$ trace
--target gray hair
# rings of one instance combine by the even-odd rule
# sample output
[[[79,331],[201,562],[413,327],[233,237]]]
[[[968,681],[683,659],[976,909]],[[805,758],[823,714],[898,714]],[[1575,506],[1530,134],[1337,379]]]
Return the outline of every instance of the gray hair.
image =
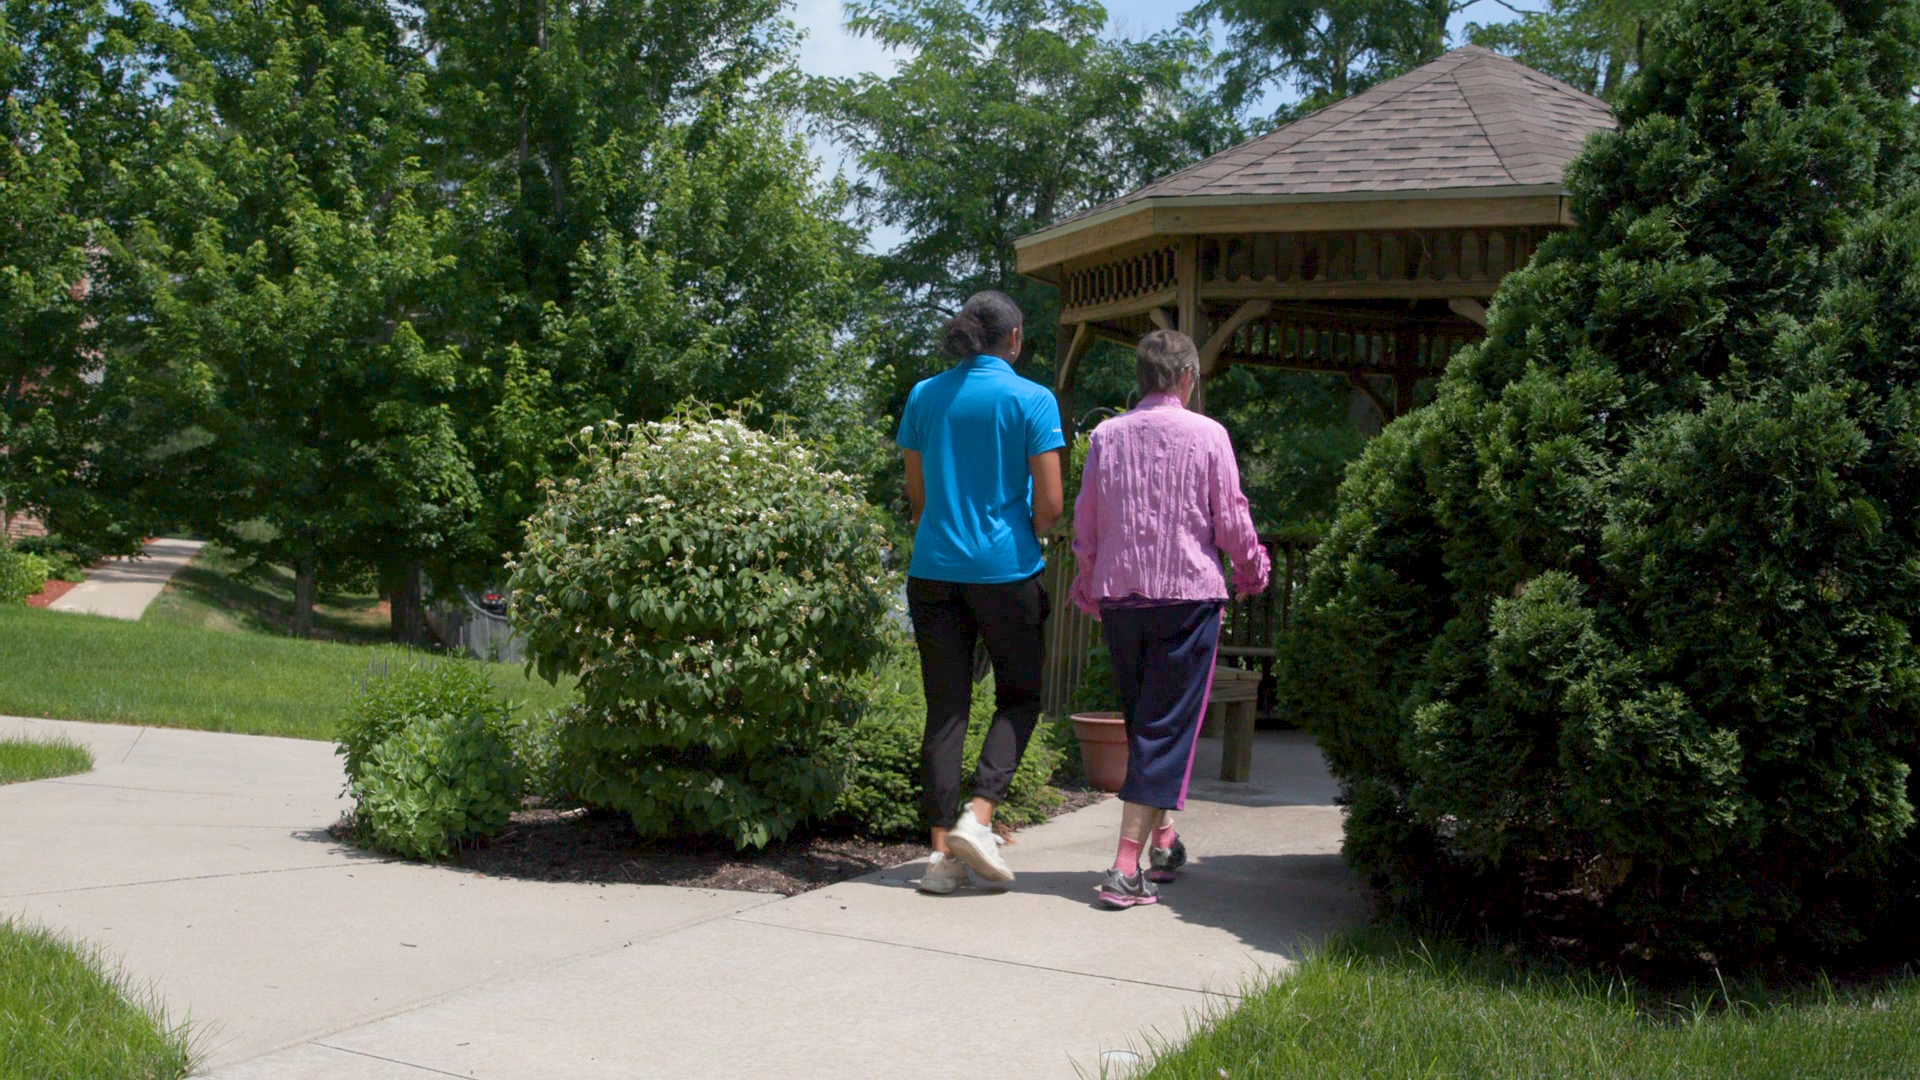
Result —
[[[1142,395],[1173,391],[1183,375],[1191,375],[1197,380],[1200,374],[1199,357],[1193,340],[1183,332],[1162,329],[1153,331],[1140,340],[1137,351],[1137,376],[1138,390]]]

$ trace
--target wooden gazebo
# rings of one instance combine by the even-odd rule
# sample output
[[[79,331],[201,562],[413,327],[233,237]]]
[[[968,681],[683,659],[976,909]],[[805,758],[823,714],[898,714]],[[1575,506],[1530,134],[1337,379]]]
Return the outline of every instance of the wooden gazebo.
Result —
[[[1103,339],[1130,348],[1155,327],[1183,329],[1200,345],[1203,372],[1214,379],[1235,363],[1344,376],[1389,420],[1412,404],[1418,380],[1438,375],[1456,349],[1484,335],[1487,302],[1504,275],[1526,263],[1544,236],[1571,223],[1562,174],[1589,134],[1614,125],[1605,103],[1486,49],[1470,47],[1452,51],[1428,65],[1017,241],[1018,270],[1060,288],[1062,308],[1057,385],[1063,422],[1073,424],[1075,375],[1092,346]],[[1275,544],[1276,587],[1258,599],[1233,605],[1224,628],[1222,655],[1260,662],[1271,660],[1274,632],[1287,621],[1299,551]],[[1050,620],[1044,696],[1049,714],[1066,713],[1092,638],[1092,623],[1061,603]],[[1063,597],[1074,564],[1064,538],[1054,539],[1048,587]]]
[[[1057,386],[1063,417],[1071,424],[1075,375],[1092,344],[1103,339],[1131,347],[1155,327],[1179,328],[1200,342],[1203,371],[1211,379],[1236,364],[1345,375],[1390,419],[1411,405],[1417,380],[1438,374],[1454,350],[1484,334],[1486,302],[1504,275],[1526,263],[1543,236],[1570,223],[1562,174],[1590,133],[1614,125],[1605,103],[1487,49],[1467,46],[1402,76],[1017,241],[1018,270],[1060,288],[1062,308]]]

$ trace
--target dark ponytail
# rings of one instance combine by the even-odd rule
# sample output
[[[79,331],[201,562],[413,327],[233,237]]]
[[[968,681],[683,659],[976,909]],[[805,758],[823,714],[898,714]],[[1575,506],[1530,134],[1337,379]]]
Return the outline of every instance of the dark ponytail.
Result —
[[[947,321],[943,328],[942,350],[955,359],[966,360],[1002,347],[1013,332],[1023,326],[1024,317],[1018,306],[1004,293],[988,289],[969,298],[958,315]]]

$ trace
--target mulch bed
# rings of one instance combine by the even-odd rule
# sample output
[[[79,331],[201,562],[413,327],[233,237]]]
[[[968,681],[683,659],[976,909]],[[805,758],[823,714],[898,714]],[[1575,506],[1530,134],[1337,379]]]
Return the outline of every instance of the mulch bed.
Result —
[[[25,603],[32,607],[45,608],[78,585],[80,583],[56,579],[49,579],[41,591],[25,598]]]
[[[759,851],[737,852],[730,843],[703,838],[641,839],[627,816],[531,807],[514,814],[505,832],[462,850],[454,865],[484,874],[540,881],[683,886],[794,895],[921,858],[926,852],[925,842],[867,838],[841,831],[822,830],[794,836]],[[1054,814],[1070,812],[1109,797],[1102,792],[1063,788],[1066,801]],[[336,840],[352,841],[351,822],[344,818],[329,830]]]

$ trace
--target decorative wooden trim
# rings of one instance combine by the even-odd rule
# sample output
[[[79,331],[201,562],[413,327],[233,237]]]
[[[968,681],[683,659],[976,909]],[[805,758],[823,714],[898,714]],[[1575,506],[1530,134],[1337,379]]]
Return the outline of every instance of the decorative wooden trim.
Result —
[[[1279,283],[1252,281],[1248,282],[1220,282],[1203,285],[1201,295],[1204,300],[1226,302],[1265,299],[1277,302],[1294,301],[1327,301],[1389,299],[1410,300],[1450,300],[1469,294],[1485,299],[1494,296],[1498,283],[1471,283],[1451,282],[1429,283],[1372,283],[1338,282]]]
[[[1259,299],[1245,302],[1213,332],[1199,351],[1199,359],[1202,378],[1214,378],[1222,369],[1219,364],[1221,352],[1243,326],[1254,320],[1266,317],[1272,308],[1271,300]]]
[[[1384,422],[1391,422],[1395,417],[1395,409],[1376,389],[1367,375],[1350,371],[1345,374],[1350,384],[1361,391],[1377,408]]]
[[[1177,286],[1177,243],[1163,242],[1158,245],[1139,249],[1102,260],[1087,262],[1063,271],[1060,276],[1063,308],[1086,309],[1110,306],[1161,294]]]
[[[1488,315],[1486,307],[1479,300],[1462,297],[1449,299],[1449,307],[1454,313],[1484,329],[1488,324]]]
[[[1061,318],[1063,323],[1071,324],[1101,322],[1124,316],[1149,314],[1155,310],[1177,303],[1178,295],[1176,289],[1169,287],[1156,292],[1136,297],[1087,306],[1062,307]]]

